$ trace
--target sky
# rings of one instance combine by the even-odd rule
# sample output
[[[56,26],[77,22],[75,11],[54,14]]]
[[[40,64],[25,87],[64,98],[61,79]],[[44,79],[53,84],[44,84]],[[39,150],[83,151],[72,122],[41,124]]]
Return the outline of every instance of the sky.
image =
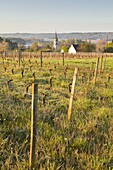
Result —
[[[113,0],[0,0],[0,33],[52,33],[56,31],[59,33],[82,32],[113,32]]]

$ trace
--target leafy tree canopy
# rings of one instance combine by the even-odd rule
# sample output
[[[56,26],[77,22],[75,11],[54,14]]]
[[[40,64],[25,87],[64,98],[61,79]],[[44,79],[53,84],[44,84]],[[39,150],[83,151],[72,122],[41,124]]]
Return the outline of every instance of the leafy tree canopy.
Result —
[[[109,43],[108,43],[105,48],[104,52],[106,52],[113,53],[113,41]]]
[[[0,38],[0,43],[4,42],[3,41],[3,38],[1,36]]]
[[[62,46],[62,50],[65,52],[68,52],[69,46]]]
[[[18,44],[15,42],[13,42],[8,39],[3,40],[0,36],[0,51],[2,52],[10,50],[14,50],[18,48]]]
[[[38,50],[38,43],[37,42],[33,42],[31,46],[31,49],[35,52],[39,51]]]
[[[79,45],[79,47],[78,51],[83,52],[95,52],[96,48],[96,45],[91,43],[83,43]]]

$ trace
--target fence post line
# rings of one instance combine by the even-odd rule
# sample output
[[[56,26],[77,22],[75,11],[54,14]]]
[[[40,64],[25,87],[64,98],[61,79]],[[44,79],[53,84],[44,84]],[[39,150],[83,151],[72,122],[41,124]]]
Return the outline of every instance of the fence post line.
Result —
[[[70,120],[71,116],[72,108],[73,98],[74,96],[75,86],[77,78],[78,71],[78,67],[75,67],[75,69],[73,79],[72,87],[71,91],[71,95],[69,104],[68,115],[68,120]]]
[[[36,155],[35,154],[36,146],[36,142],[37,128],[36,129],[37,120],[38,104],[38,99],[37,101],[38,93],[38,85],[37,83],[33,83],[32,86],[32,101],[31,116],[31,133],[30,146],[30,150],[29,165],[31,170],[35,167],[35,159]]]

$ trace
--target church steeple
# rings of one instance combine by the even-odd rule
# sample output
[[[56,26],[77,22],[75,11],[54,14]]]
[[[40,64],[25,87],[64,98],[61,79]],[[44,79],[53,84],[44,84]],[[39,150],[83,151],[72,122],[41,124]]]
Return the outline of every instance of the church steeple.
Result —
[[[58,49],[58,41],[57,32],[55,30],[54,39],[53,45],[54,49]]]

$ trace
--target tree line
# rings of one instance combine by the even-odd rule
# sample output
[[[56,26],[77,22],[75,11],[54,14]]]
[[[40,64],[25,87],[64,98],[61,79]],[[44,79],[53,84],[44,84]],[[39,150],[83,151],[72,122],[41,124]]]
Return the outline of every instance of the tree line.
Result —
[[[10,50],[14,50],[18,49],[18,44],[15,42],[10,41],[12,40],[5,38],[7,39],[4,39],[0,37],[0,52],[9,51]]]
[[[69,39],[71,40],[63,41],[63,44],[61,48],[65,51],[63,52],[68,52],[68,50],[71,44],[78,44],[78,46],[77,51],[80,52],[103,52],[112,53],[113,51],[113,39],[111,42],[107,42],[103,40],[99,40],[95,43],[91,43],[91,41],[85,41],[79,40]]]
[[[62,48],[64,52],[68,52],[68,50],[71,44],[78,44],[77,51],[78,52],[103,52],[112,53],[113,51],[113,39],[111,42],[107,42],[103,40],[100,40],[95,43],[93,43],[90,41],[83,41],[79,39],[78,40],[72,39],[70,39],[59,41],[59,47],[56,51],[53,47],[53,43],[51,42],[41,42],[43,43],[36,42],[34,41],[30,46],[26,48],[24,45],[20,45],[19,43],[11,41],[9,38],[3,39],[1,36],[0,39],[0,52],[8,51],[13,50],[20,50],[30,52],[44,51],[47,52],[57,51],[60,52]]]

